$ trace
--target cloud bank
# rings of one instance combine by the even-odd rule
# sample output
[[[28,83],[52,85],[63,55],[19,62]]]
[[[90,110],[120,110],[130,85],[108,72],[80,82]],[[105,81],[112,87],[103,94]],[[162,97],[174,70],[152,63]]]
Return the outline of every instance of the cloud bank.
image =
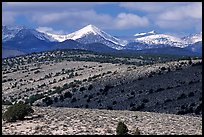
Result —
[[[113,30],[127,30],[140,28],[157,27],[151,29],[164,29],[177,31],[196,30],[201,30],[202,26],[202,2],[47,2],[4,2],[2,8],[2,21],[3,25],[15,24],[17,19],[24,18],[30,23],[36,24],[36,26],[43,26],[48,28],[54,28],[54,26],[58,25],[70,28],[78,29],[84,26],[89,24],[93,24],[97,26],[102,29]],[[104,9],[108,6],[117,6],[118,10],[117,14],[111,14],[111,9],[107,9],[110,13],[100,11],[98,8],[103,7]],[[54,31],[53,29],[48,31]],[[58,33],[64,33],[59,31]]]

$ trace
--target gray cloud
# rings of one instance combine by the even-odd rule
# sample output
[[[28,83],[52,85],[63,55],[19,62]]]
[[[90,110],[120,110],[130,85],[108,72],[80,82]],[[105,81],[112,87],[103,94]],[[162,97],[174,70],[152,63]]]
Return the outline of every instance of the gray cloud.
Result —
[[[115,22],[116,28],[121,29],[125,28],[140,27],[144,27],[149,25],[149,22],[147,18],[145,17],[141,17],[137,15],[128,13],[129,14],[125,13],[121,13],[116,17]]]
[[[167,10],[171,10],[175,8],[178,8],[182,6],[185,6],[192,3],[184,2],[122,2],[118,5],[120,6],[130,10],[136,11],[140,11],[149,13],[160,12]]]
[[[54,3],[52,2],[48,3],[44,2],[10,2],[6,3],[3,3],[3,10],[6,11],[10,11],[14,12],[18,15],[25,16],[30,22],[34,22],[41,26],[44,26],[58,23],[59,24],[67,26],[74,26],[75,28],[79,28],[88,24],[93,24],[101,28],[106,29],[128,29],[136,27],[143,27],[148,25],[148,19],[145,17],[141,17],[135,14],[129,13],[118,13],[118,15],[114,16],[112,16],[108,14],[97,13],[93,8],[94,7],[107,4],[113,4],[114,3],[105,2],[58,2]]]
[[[5,11],[7,12],[3,12],[2,15],[2,24],[5,25],[11,25],[15,23],[15,18],[17,15],[13,12]]]
[[[65,30],[54,30],[53,28],[49,27],[39,27],[35,29],[41,32],[46,32],[56,34],[65,34],[67,33],[63,31]]]
[[[39,15],[37,14],[32,17],[32,20],[36,22],[41,25],[45,25],[47,24],[54,23],[52,24],[59,23],[64,24],[68,26],[71,26],[75,25],[76,27],[80,27],[91,23],[96,25],[101,28],[106,29],[127,29],[137,27],[144,27],[148,25],[149,23],[147,18],[145,17],[141,17],[137,15],[133,14],[121,13],[119,14],[115,17],[105,14],[99,14],[97,13],[93,10],[88,10],[86,11],[82,11],[68,12],[56,13],[44,14]]]
[[[202,3],[200,2],[151,2],[139,3],[137,2],[131,3],[127,2],[129,3],[120,3],[119,5],[122,7],[132,11],[138,11],[143,12],[150,21],[151,22],[157,26],[162,29],[172,29],[181,31],[186,30],[193,29],[197,30],[200,28],[202,28],[201,24],[202,20]]]
[[[168,10],[164,12],[159,15],[159,19],[164,20],[182,20],[188,18],[198,19],[202,19],[202,4],[200,3],[194,3],[178,8],[177,8],[173,10]]]

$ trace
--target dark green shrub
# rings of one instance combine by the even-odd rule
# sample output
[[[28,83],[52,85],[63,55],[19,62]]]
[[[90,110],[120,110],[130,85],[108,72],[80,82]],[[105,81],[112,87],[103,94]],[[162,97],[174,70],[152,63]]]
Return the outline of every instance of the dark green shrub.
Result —
[[[88,97],[87,93],[86,95],[85,93],[84,98]]]
[[[149,101],[149,100],[145,98],[141,101],[144,103],[150,102]]]
[[[142,80],[144,78],[140,77],[139,76],[138,80]]]
[[[88,88],[88,90],[90,90],[94,87],[90,84]]]
[[[117,103],[117,101],[113,101],[113,103],[111,104],[116,105]]]
[[[58,102],[58,97],[54,97],[54,102]]]
[[[161,70],[166,70],[166,68],[164,67],[162,67]]]
[[[71,101],[71,103],[76,102],[77,101],[75,97],[73,97]]]
[[[35,101],[40,99],[44,97],[44,95],[42,94],[38,94],[37,92],[37,94],[30,96],[28,100],[26,100],[26,103],[30,103],[31,106]]]
[[[82,87],[78,90],[83,91],[87,89],[84,87]]]
[[[143,103],[139,105],[138,105],[135,111],[139,111],[145,108],[145,104]]]
[[[131,95],[135,95],[135,92],[133,91],[132,90]]]
[[[196,107],[195,112],[195,114],[198,115],[202,113],[202,103],[201,103]]]
[[[190,97],[194,96],[194,93],[192,92],[191,91],[188,95],[188,97]]]
[[[115,86],[110,85],[106,85],[104,88],[104,92],[106,92],[110,89],[114,87]]]
[[[186,114],[186,111],[184,110],[179,110],[177,113],[177,115],[182,115]]]
[[[141,134],[139,129],[137,128],[139,127],[137,127],[134,133],[134,135],[140,135]]]
[[[177,99],[177,100],[186,98],[186,96],[183,92]]]
[[[134,103],[130,103],[130,107],[134,107],[136,105]]]
[[[190,57],[188,64],[191,65],[192,65],[192,61]]]
[[[127,135],[128,131],[128,129],[126,125],[122,122],[121,121],[119,122],[118,123],[116,130],[116,134],[119,135]]]
[[[61,94],[59,99],[62,103],[64,100],[64,96],[62,95]]]
[[[147,92],[150,94],[153,93],[153,89],[151,89]]]
[[[171,102],[173,100],[171,99],[166,99],[165,98],[164,103]]]
[[[90,106],[87,104],[86,103],[85,108],[88,108]]]
[[[6,101],[2,100],[2,105],[12,105],[12,103],[10,101],[6,100],[4,100]]]
[[[154,92],[159,92],[165,90],[164,88],[159,88]]]
[[[137,108],[134,106],[133,105],[130,109],[130,111],[137,111]]]
[[[72,93],[68,92],[67,91],[64,95],[64,98],[71,98],[72,97]]]
[[[47,106],[51,105],[52,103],[53,105],[53,102],[51,98],[50,97],[46,97],[42,100],[45,104],[46,103]]]
[[[107,106],[107,110],[113,110],[113,107],[111,106]]]
[[[15,122],[17,120],[23,120],[25,116],[30,114],[34,112],[34,111],[31,107],[30,105],[25,104],[21,102],[17,103],[16,103],[8,108],[7,110],[3,115],[3,120],[6,120],[8,122]]]

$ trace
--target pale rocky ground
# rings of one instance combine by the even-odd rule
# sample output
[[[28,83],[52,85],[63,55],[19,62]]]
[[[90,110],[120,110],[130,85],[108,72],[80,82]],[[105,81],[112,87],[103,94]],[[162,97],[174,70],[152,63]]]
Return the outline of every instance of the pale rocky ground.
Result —
[[[123,121],[127,126],[129,130],[128,134],[133,134],[135,129],[138,127],[142,135],[202,135],[202,117],[183,116],[171,114],[164,114],[149,112],[130,111],[106,110],[90,109],[68,108],[37,107],[33,107],[35,111],[33,115],[38,114],[42,115],[42,117],[33,119],[8,123],[2,120],[2,134],[5,135],[67,135],[95,135],[93,134],[102,135],[112,135],[116,134],[116,129],[118,121]]]
[[[76,108],[69,108],[61,107],[57,108],[45,107],[34,107],[35,113],[43,116],[43,117],[11,123],[2,122],[2,134],[24,134],[33,135],[38,134],[57,135],[61,134],[68,135],[90,135],[94,134],[105,135],[111,135],[116,134],[116,128],[117,124],[121,119],[128,126],[129,132],[131,135],[137,127],[138,127],[142,134],[148,135],[151,134],[162,135],[171,134],[202,135],[202,117],[174,115],[175,114],[165,114],[150,112],[143,112],[122,110],[105,110]],[[102,74],[111,71],[112,73],[103,75],[95,80],[99,83],[98,85],[95,81],[87,82],[82,82],[81,86],[86,86],[92,83],[94,87],[93,90],[93,94],[95,89],[103,88],[107,83],[117,86],[116,90],[122,87],[121,84],[126,84],[127,89],[125,93],[130,93],[128,89],[132,86],[134,89],[133,81],[141,77],[148,77],[149,73],[154,72],[158,72],[163,67],[170,68],[174,71],[183,61],[185,63],[180,68],[189,68],[188,60],[184,60],[180,61],[175,61],[163,63],[157,63],[152,65],[140,66],[120,64],[104,63],[93,62],[75,61],[50,62],[39,64],[34,63],[18,66],[21,68],[28,67],[28,69],[21,69],[16,72],[8,73],[4,74],[2,70],[2,80],[12,78],[13,80],[2,83],[2,99],[8,99],[12,98],[19,99],[25,99],[33,94],[46,92],[56,86],[62,86],[66,83],[72,82],[75,80],[81,80],[87,79],[92,76]],[[76,71],[79,75],[69,79],[67,74],[63,74],[58,76],[54,76],[57,72],[61,72],[64,69],[74,69],[74,74]],[[52,78],[40,79],[52,72],[53,73]],[[31,69],[38,68],[39,66],[40,73],[35,74]],[[57,83],[48,84],[56,78]],[[38,86],[44,83],[47,86],[39,88]],[[193,60],[193,63],[199,62],[203,60]],[[27,91],[25,90],[31,87],[35,89]],[[108,98],[108,100],[103,99],[107,102],[114,98]],[[58,82],[62,77],[67,77],[63,80]],[[200,92],[200,86],[192,89],[199,89]],[[16,82],[18,86],[12,87]],[[125,100],[122,100],[125,107]],[[79,100],[74,103],[81,103]],[[12,67],[7,69],[12,71]],[[133,82],[128,85],[128,81]],[[111,95],[115,95],[112,91]],[[63,103],[70,103],[65,101]],[[155,93],[156,95],[161,93]],[[93,100],[91,103],[95,103]],[[199,77],[200,73],[198,73]],[[151,104],[150,100],[149,104]],[[71,106],[75,107],[75,105]]]
[[[86,78],[87,79],[92,76],[108,72],[108,71],[112,71],[113,72],[117,70],[119,72],[123,72],[121,71],[127,70],[128,65],[117,65],[109,63],[88,62],[80,61],[62,61],[64,62],[55,63],[49,62],[49,64],[44,64],[40,65],[40,73],[37,74],[33,74],[33,71],[29,71],[24,73],[21,73],[25,70],[21,70],[16,72],[6,74],[2,74],[2,80],[5,75],[8,78],[17,79],[14,81],[6,82],[2,83],[3,94],[2,96],[6,98],[9,96],[13,96],[15,98],[20,95],[22,99],[24,95],[30,95],[37,92],[37,91],[42,92],[48,91],[49,90],[56,86],[61,86],[67,83],[73,82],[75,80],[81,80],[81,81]],[[50,73],[56,74],[57,72],[61,72],[62,69],[76,69],[74,73],[78,72],[78,76],[74,76],[73,78],[64,78],[66,79],[59,82],[57,81],[63,77],[67,77],[68,75],[67,74],[63,74],[58,76],[53,76],[49,78],[42,80],[38,79],[42,78]],[[30,87],[34,88],[34,90],[23,92],[26,88],[30,88]],[[29,65],[28,69],[32,69],[37,68],[35,65]],[[46,86],[42,88],[38,88],[38,85],[44,84],[45,82]],[[49,84],[49,82],[52,82],[55,78],[57,82],[52,84]],[[11,86],[16,82],[17,82],[17,86],[13,88]],[[18,81],[22,78],[22,82]],[[34,80],[28,80],[32,78]],[[103,67],[98,67],[101,65]],[[86,66],[88,67],[83,67]]]

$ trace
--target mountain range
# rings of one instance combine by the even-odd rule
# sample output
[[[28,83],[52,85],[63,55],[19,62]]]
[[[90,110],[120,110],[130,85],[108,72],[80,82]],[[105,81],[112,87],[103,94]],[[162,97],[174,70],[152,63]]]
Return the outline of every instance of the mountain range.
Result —
[[[190,55],[202,55],[202,33],[192,34],[188,36],[181,38],[166,34],[161,34],[154,31],[139,33],[137,33],[133,36],[127,37],[126,39],[112,36],[101,30],[93,25],[88,25],[83,28],[72,33],[63,35],[49,33],[30,28],[19,26],[2,26],[2,58],[20,55],[34,52],[38,52],[42,51],[60,49],[80,49],[93,51],[100,52],[109,52],[126,51],[148,53],[167,54]]]

